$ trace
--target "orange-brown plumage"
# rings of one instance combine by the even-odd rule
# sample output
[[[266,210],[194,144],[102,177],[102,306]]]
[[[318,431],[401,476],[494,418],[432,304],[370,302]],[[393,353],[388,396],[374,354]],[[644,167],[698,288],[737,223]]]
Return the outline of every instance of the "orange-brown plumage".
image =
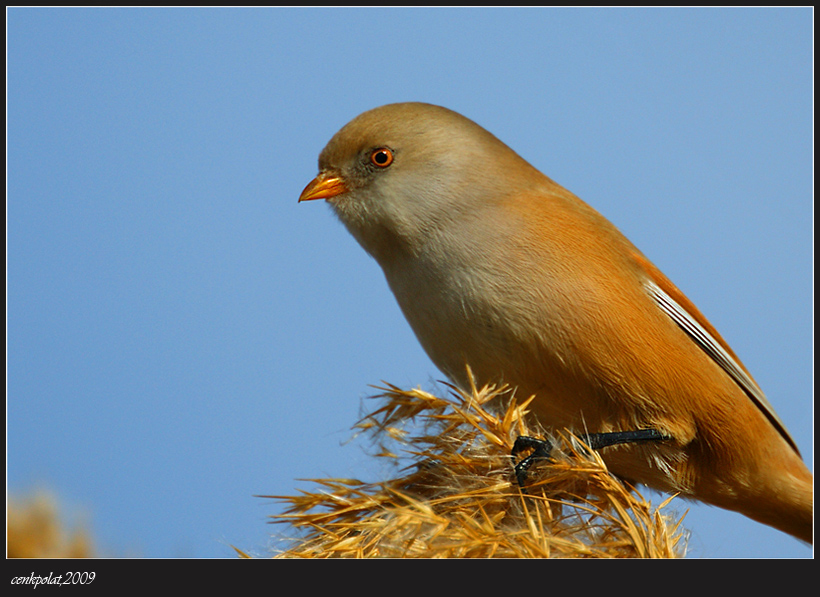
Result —
[[[538,171],[484,129],[452,111],[424,104],[394,104],[366,112],[341,129],[320,155],[320,175],[304,190],[301,199],[325,198],[364,248],[378,261],[410,325],[430,358],[457,383],[467,385],[467,365],[479,383],[508,382],[523,397],[536,396],[530,408],[543,425],[587,433],[655,429],[671,439],[613,446],[601,453],[613,473],[661,490],[675,492],[739,512],[810,542],[812,538],[812,476],[775,411],[730,347],[691,302],[601,214]]]

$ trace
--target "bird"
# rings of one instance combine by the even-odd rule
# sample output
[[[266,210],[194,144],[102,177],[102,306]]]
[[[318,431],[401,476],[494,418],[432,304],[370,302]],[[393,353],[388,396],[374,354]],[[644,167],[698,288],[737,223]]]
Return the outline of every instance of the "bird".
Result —
[[[420,102],[386,104],[362,113],[341,128],[319,154],[319,173],[302,191],[299,202],[324,199],[363,249],[377,261],[409,325],[432,362],[455,384],[468,389],[471,383],[505,384],[529,398],[532,415],[546,428],[579,430],[601,439],[601,455],[611,473],[623,479],[740,513],[811,544],[813,540],[813,478],[788,430],[746,367],[697,307],[602,214],[541,172],[481,125],[448,108]]]

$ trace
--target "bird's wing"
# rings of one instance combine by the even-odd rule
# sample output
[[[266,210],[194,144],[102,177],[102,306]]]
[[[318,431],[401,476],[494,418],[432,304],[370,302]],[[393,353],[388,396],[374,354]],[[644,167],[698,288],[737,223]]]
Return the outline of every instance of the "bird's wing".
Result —
[[[799,455],[799,451],[795,442],[763,392],[725,341],[688,298],[657,268],[643,256],[637,254],[633,256],[648,276],[645,285],[647,291],[659,307],[705,352],[737,383]]]

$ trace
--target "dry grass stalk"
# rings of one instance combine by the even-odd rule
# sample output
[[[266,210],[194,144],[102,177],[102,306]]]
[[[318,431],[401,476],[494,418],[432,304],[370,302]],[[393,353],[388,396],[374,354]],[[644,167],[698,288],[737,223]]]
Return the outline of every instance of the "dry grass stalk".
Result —
[[[380,447],[379,457],[398,458],[388,444],[399,442],[417,463],[403,474],[385,482],[369,483],[348,479],[315,479],[318,489],[295,496],[269,496],[288,504],[284,513],[273,517],[274,522],[289,524],[303,535],[294,546],[276,557],[305,558],[351,557],[432,558],[457,557],[527,557],[660,558],[681,557],[685,550],[685,532],[678,521],[661,512],[672,498],[655,508],[633,489],[611,476],[596,453],[583,450],[576,439],[561,435],[556,460],[532,467],[525,493],[516,485],[510,451],[517,435],[534,435],[525,422],[527,403],[518,404],[506,388],[473,388],[470,393],[454,388],[446,399],[418,389],[404,390],[388,384],[379,396],[385,403],[357,424],[357,428],[372,435]],[[420,425],[421,433],[408,433],[405,429],[411,421]],[[493,400],[493,409],[485,408]]]

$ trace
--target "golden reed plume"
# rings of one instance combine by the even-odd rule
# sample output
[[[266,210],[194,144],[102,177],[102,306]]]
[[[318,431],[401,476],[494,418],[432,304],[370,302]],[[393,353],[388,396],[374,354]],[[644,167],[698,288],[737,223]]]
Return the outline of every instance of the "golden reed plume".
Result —
[[[654,507],[629,485],[611,475],[598,455],[569,434],[557,434],[553,460],[541,462],[530,469],[524,491],[516,482],[510,450],[518,435],[536,435],[542,430],[527,428],[526,415],[529,400],[519,404],[508,388],[485,387],[466,392],[451,386],[449,396],[443,398],[419,389],[404,390],[388,384],[379,388],[381,405],[356,425],[357,432],[370,434],[379,448],[376,457],[399,460],[398,451],[413,458],[414,463],[388,481],[369,483],[351,479],[312,479],[317,488],[291,496],[268,496],[286,504],[285,512],[272,517],[274,522],[288,525],[293,545],[275,557],[286,558],[470,558],[474,557],[573,558],[668,558],[684,556],[686,532],[676,517],[663,512],[673,497]],[[399,443],[400,451],[389,447]]]

